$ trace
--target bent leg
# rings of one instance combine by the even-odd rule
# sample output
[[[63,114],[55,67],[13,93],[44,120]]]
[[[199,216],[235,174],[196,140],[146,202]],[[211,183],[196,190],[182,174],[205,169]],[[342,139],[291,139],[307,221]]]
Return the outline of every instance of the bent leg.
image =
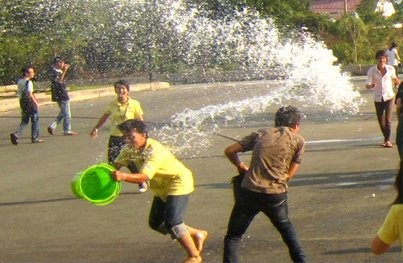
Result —
[[[188,230],[199,253],[203,250],[204,243],[206,240],[208,236],[208,232],[207,231],[194,228],[187,226]]]

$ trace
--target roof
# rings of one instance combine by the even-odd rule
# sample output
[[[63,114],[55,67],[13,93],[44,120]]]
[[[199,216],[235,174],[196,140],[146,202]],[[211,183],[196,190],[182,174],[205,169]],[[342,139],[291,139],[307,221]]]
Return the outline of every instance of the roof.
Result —
[[[362,0],[312,0],[309,8],[312,12],[319,13],[326,13],[332,16],[333,17],[338,17],[344,14],[345,10],[345,1],[347,4],[347,13],[350,13],[355,11],[360,4]]]

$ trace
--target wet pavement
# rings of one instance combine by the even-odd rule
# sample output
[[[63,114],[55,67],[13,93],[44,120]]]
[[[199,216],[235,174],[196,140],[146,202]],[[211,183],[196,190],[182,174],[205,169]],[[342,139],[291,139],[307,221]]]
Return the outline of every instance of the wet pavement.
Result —
[[[180,262],[186,256],[178,244],[150,229],[147,222],[152,196],[150,192],[137,194],[137,185],[124,184],[120,196],[110,205],[99,207],[74,197],[70,190],[70,181],[75,173],[106,159],[107,128],[101,128],[99,139],[91,140],[88,135],[112,95],[107,95],[94,99],[72,101],[73,129],[81,133],[77,136],[62,136],[60,128],[54,136],[46,134],[46,128],[58,111],[56,104],[47,104],[40,108],[40,123],[42,138],[46,141],[41,144],[30,144],[28,126],[18,146],[11,145],[9,135],[19,123],[19,112],[15,110],[0,113],[0,179],[0,216],[0,262]],[[398,163],[397,148],[388,149],[380,147],[382,139],[376,120],[370,91],[365,91],[363,79],[357,79],[353,85],[361,87],[361,95],[368,101],[360,108],[360,114],[346,118],[332,119],[315,116],[315,111],[307,114],[307,119],[303,122],[301,132],[307,141],[307,147],[300,170],[290,184],[289,201],[289,213],[310,262],[402,262],[399,245],[395,244],[386,254],[379,256],[372,255],[369,248],[371,240],[382,223],[395,194],[392,186]],[[210,231],[203,253],[204,262],[221,262],[224,237],[233,199],[229,181],[236,171],[223,155],[223,149],[233,142],[222,136],[212,135],[212,146],[205,152],[195,157],[182,158],[184,163],[195,173],[196,190],[192,195],[185,219],[187,224]],[[217,94],[230,91],[234,86],[224,84],[218,85],[174,86],[167,90],[135,92],[131,94],[142,103],[146,121],[153,123],[169,121],[170,116],[187,108],[196,108],[218,102]],[[287,250],[279,235],[271,224],[262,214],[258,214],[245,235],[241,249],[242,262],[290,262]],[[241,128],[234,126],[225,128],[220,132],[225,136],[238,138],[266,124],[264,120]],[[251,156],[246,154],[241,156],[246,162]],[[393,134],[397,123],[394,115]]]

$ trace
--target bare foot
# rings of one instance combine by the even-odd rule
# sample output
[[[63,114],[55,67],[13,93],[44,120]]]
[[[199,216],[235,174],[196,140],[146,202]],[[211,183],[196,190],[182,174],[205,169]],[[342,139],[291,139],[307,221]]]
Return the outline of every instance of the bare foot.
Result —
[[[206,241],[208,234],[209,233],[205,231],[201,231],[201,232],[196,233],[193,238],[194,241],[197,249],[200,254],[203,249],[204,242]]]
[[[189,257],[184,260],[183,263],[200,263],[202,262],[202,258],[200,256],[197,256],[193,257]]]

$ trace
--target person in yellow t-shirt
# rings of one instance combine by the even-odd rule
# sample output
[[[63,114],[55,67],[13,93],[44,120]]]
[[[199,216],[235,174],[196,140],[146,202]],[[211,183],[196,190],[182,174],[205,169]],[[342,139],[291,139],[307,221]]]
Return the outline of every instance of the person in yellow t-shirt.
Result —
[[[399,171],[395,179],[394,185],[397,192],[397,196],[391,205],[391,207],[385,219],[383,224],[372,241],[371,246],[372,252],[377,255],[379,255],[387,251],[392,244],[399,239],[401,246],[403,251],[403,161],[401,161]]]
[[[154,192],[154,197],[149,217],[149,226],[154,230],[163,234],[171,234],[172,239],[177,239],[181,245],[186,251],[188,256],[184,262],[202,262],[201,253],[205,241],[207,237],[207,232],[188,226],[183,222],[183,218],[190,194],[194,191],[194,182],[192,172],[181,162],[165,147],[157,141],[148,137],[147,127],[143,121],[137,120],[128,120],[118,126],[127,140],[127,145],[124,146],[114,163],[117,170],[112,172],[113,178],[118,181],[124,181],[132,183],[143,183],[148,182],[150,190]],[[134,173],[125,173],[119,170],[122,166],[127,166],[133,161],[138,168],[138,172]]]
[[[106,108],[103,115],[99,119],[97,123],[90,133],[91,140],[97,138],[99,130],[106,121],[110,118],[111,120],[110,131],[110,135],[108,143],[108,163],[113,164],[116,158],[125,144],[125,140],[122,133],[117,126],[127,120],[132,119],[137,119],[143,121],[143,111],[139,102],[129,97],[130,87],[129,83],[124,80],[119,80],[113,84],[117,98],[109,103]],[[139,184],[139,191],[144,193],[147,189],[146,184]],[[136,167],[132,164],[127,167],[133,172],[136,172]]]

